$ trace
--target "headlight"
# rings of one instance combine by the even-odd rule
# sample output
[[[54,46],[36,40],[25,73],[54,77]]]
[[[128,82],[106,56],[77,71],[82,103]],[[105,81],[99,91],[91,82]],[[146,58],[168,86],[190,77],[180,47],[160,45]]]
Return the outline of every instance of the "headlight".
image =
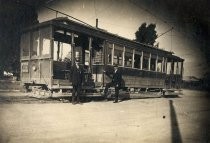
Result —
[[[36,71],[37,69],[35,65],[33,65],[32,68],[33,71]]]

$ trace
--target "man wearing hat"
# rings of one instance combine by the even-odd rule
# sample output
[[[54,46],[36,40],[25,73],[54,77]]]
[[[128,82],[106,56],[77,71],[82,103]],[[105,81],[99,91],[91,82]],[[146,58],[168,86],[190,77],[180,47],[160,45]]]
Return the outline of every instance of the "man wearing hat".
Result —
[[[78,60],[76,57],[75,62],[72,69],[72,83],[73,87],[72,100],[72,104],[75,104],[76,102],[79,103],[80,103],[80,93],[82,85],[82,77],[83,73],[82,75],[82,70],[80,66],[79,65],[79,58]],[[75,103],[75,97],[77,100]]]
[[[109,83],[107,83],[104,91],[104,95],[107,99],[107,96],[108,88],[113,87],[115,87],[115,98],[114,103],[117,103],[118,101],[119,94],[119,90],[121,86],[122,76],[121,72],[119,70],[117,65],[114,65],[114,71],[112,79],[113,80]]]

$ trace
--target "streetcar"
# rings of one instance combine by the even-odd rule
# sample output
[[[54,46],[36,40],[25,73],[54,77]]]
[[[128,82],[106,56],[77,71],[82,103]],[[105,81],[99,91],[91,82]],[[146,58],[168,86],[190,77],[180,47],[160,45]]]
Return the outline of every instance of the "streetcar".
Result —
[[[28,27],[22,30],[20,46],[21,50],[20,60],[21,64],[21,74],[20,72],[21,83],[27,90],[36,87],[50,92],[51,93],[57,92],[72,91],[71,74],[71,70],[76,58],[77,58],[84,71],[82,89],[84,92],[102,92],[107,82],[111,82],[111,75],[113,72],[113,66],[117,64],[122,74],[122,90],[137,92],[142,91],[146,91],[159,90],[163,92],[165,89],[180,88],[182,80],[184,59],[177,56],[173,53],[153,46],[144,44],[110,33],[105,30],[80,23],[64,17],[60,17]]]

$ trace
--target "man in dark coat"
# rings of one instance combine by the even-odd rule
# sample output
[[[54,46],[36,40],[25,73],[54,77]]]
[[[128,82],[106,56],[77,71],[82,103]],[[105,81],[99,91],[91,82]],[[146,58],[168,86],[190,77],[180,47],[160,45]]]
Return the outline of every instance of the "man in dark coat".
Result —
[[[83,75],[81,67],[80,67],[78,62],[77,59],[74,65],[73,64],[72,73],[72,83],[73,87],[72,100],[72,104],[75,104],[75,98],[77,99],[77,103],[80,103],[80,93],[82,85],[82,75]]]
[[[104,96],[107,97],[108,88],[113,87],[115,87],[115,98],[114,103],[117,103],[118,102],[119,92],[120,87],[121,89],[122,76],[121,72],[119,70],[117,65],[114,66],[114,71],[112,79],[113,80],[109,83],[107,83],[104,91]]]

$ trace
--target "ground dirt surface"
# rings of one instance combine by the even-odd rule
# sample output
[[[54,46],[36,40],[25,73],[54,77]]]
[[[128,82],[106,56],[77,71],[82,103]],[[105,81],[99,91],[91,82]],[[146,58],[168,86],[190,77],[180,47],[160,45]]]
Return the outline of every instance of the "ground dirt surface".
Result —
[[[91,97],[82,99],[82,104],[71,105],[68,95],[48,98],[39,98],[31,97],[28,93],[14,92],[0,92],[0,143],[68,143],[139,143],[143,142],[156,143],[196,143],[200,142],[205,143],[210,142],[210,105],[209,107],[210,96],[206,93],[201,91],[183,90],[182,94],[178,97],[158,98],[148,98],[124,100],[114,104],[113,101],[106,101],[100,97]]]

